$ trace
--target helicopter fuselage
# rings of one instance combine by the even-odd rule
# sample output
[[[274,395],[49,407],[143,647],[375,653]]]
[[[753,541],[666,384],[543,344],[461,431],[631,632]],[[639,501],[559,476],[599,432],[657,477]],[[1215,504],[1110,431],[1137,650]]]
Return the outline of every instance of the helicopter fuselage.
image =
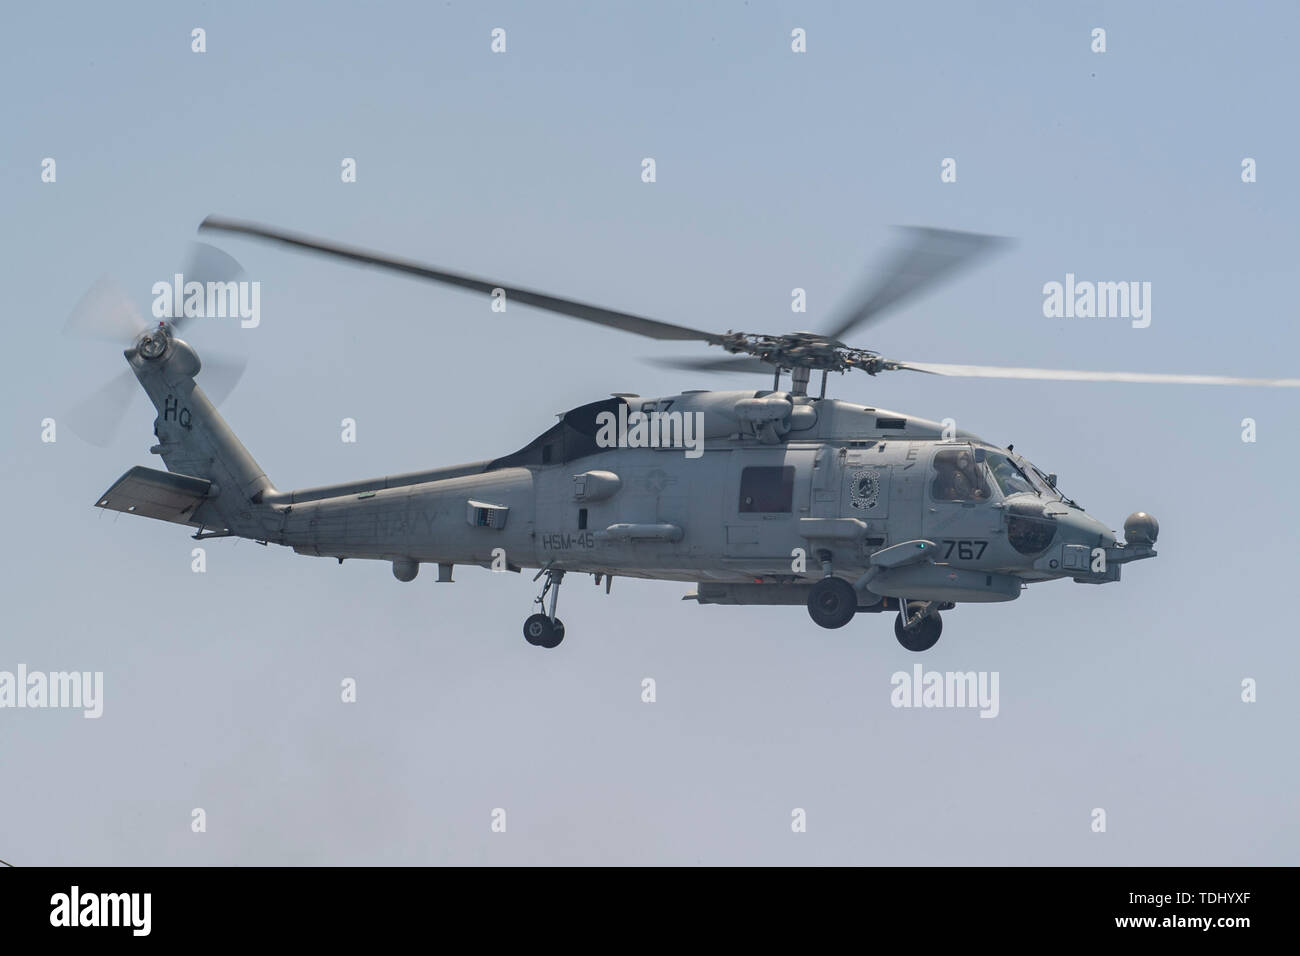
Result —
[[[868,607],[884,596],[956,602],[1012,600],[1026,582],[1070,576],[1091,583],[1117,579],[1121,553],[1112,531],[1054,492],[1032,465],[971,435],[915,416],[839,400],[750,390],[725,392],[691,392],[658,398],[619,395],[572,410],[526,448],[502,458],[411,475],[283,493],[266,484],[231,512],[225,490],[196,507],[189,521],[206,529],[293,547],[301,555],[391,561],[398,579],[412,580],[422,564],[438,565],[445,581],[454,565],[477,565],[501,571],[534,568],[699,583],[698,600],[719,603],[799,602],[802,588],[829,573],[856,580],[871,567],[871,555],[905,541],[933,542],[927,561],[878,574],[861,600]],[[215,420],[215,411],[196,407],[197,388],[163,394],[156,429],[165,447],[193,443],[195,422]]]
[[[422,564],[437,565],[439,581],[450,581],[455,565],[476,565],[503,572],[539,568],[552,580],[570,572],[697,583],[696,601],[719,604],[816,604],[809,595],[833,584],[841,609],[879,610],[922,601],[923,614],[958,602],[1013,601],[1027,583],[1065,577],[1091,584],[1119,580],[1120,564],[1154,555],[1155,519],[1139,521],[1128,545],[1055,489],[1055,480],[1011,452],[939,423],[875,407],[779,391],[696,391],[658,398],[621,394],[574,409],[523,449],[494,460],[297,491],[277,490],[195,383],[200,359],[184,341],[157,331],[125,355],[159,413],[153,427],[167,472],[136,467],[102,496],[98,506],[191,525],[202,538],[236,536],[287,546],[308,556],[389,561],[398,580],[413,581]]]
[[[326,489],[269,501],[282,522],[266,538],[312,555],[390,560],[404,579],[420,564],[474,564],[499,570],[548,567],[568,571],[701,583],[700,600],[721,603],[775,603],[769,588],[813,583],[826,571],[855,579],[869,569],[871,554],[904,541],[929,540],[936,546],[932,562],[877,577],[871,595],[955,601],[1004,601],[1016,598],[1023,583],[1067,576],[1097,582],[1118,579],[1119,551],[1114,533],[1077,507],[1021,478],[1025,490],[1002,489],[987,468],[992,447],[966,432],[945,437],[943,425],[916,417],[832,399],[792,398],[783,392],[694,392],[660,399],[618,398],[647,412],[670,407],[705,419],[703,454],[691,458],[684,447],[610,447],[566,457],[563,433],[498,462],[467,466],[467,473],[380,489]],[[735,407],[756,400],[786,406],[780,434],[749,428]],[[956,490],[945,476],[946,462],[965,454],[976,480]],[[1112,557],[1094,571],[1094,549]],[[589,405],[566,421],[592,411]],[[1027,533],[1015,523],[1033,523]]]

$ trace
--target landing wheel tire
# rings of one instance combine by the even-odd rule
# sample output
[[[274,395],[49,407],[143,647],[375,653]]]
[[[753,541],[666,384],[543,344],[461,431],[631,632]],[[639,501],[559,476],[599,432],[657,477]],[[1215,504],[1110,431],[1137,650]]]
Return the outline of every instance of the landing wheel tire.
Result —
[[[927,616],[910,628],[905,627],[902,612],[896,618],[894,627],[897,640],[905,649],[915,652],[922,652],[931,648],[940,638],[943,628],[941,616],[936,612]],[[918,613],[923,602],[908,602],[908,614]]]
[[[544,614],[537,613],[528,617],[523,626],[523,632],[526,642],[533,646],[552,647],[559,643],[563,636],[563,625],[557,620],[554,625],[550,618]],[[559,637],[554,636],[556,629],[555,624],[559,624]]]
[[[820,580],[813,586],[809,594],[807,605],[809,613],[814,622],[824,628],[833,629],[845,626],[853,617],[857,610],[858,598],[854,588],[844,579],[836,577],[828,577]]]
[[[540,643],[540,646],[548,649],[557,647],[562,641],[565,635],[565,628],[563,622],[557,617],[551,624],[551,632],[548,639]]]

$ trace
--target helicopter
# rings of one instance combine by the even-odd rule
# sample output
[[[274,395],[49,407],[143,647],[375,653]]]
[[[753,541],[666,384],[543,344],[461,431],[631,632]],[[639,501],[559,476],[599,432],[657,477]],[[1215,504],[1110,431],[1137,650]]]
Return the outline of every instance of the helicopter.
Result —
[[[97,507],[190,526],[195,540],[234,536],[291,548],[300,555],[390,562],[397,581],[412,582],[423,564],[436,567],[437,582],[450,583],[457,564],[533,575],[541,583],[522,631],[529,645],[555,649],[566,636],[557,608],[561,584],[569,574],[589,574],[608,593],[615,576],[694,584],[683,600],[714,605],[802,606],[821,628],[843,628],[859,613],[893,612],[895,638],[907,651],[925,652],[941,638],[943,613],[962,603],[1012,602],[1032,583],[1067,578],[1084,585],[1117,582],[1124,564],[1155,557],[1159,524],[1141,510],[1125,519],[1123,539],[1057,489],[1058,479],[1015,452],[946,423],[826,396],[830,373],[907,371],[943,376],[1297,387],[1300,380],[932,364],[896,360],[842,341],[909,298],[958,273],[1005,243],[996,237],[934,228],[909,228],[885,275],[823,333],[711,332],[599,307],[255,223],[209,215],[199,232],[249,238],[460,288],[657,340],[702,342],[731,354],[667,363],[700,371],[750,371],[772,376],[770,388],[644,396],[620,392],[572,409],[521,449],[492,459],[291,491],[278,489],[235,435],[196,380],[204,366],[195,349],[177,334],[183,318],[146,322],[115,310],[110,323],[130,336],[125,361],[156,409],[153,448],[167,470],[133,466],[96,500]],[[814,372],[821,372],[818,394],[808,391]]]

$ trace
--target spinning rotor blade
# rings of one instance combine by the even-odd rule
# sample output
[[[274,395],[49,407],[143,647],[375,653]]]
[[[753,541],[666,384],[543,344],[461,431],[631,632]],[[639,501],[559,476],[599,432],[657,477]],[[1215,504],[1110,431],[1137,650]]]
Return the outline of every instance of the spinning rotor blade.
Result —
[[[126,293],[113,281],[106,277],[99,280],[76,305],[65,323],[64,332],[112,342],[120,346],[130,345],[152,325],[139,311]],[[68,410],[65,419],[73,432],[92,444],[104,447],[111,443],[137,390],[136,375],[129,369],[109,380]],[[244,271],[238,262],[219,249],[202,243],[193,243],[183,276],[184,282],[232,282]],[[202,365],[198,380],[212,404],[220,404],[238,382],[247,363],[245,358],[208,352],[200,360]],[[173,329],[180,325],[183,317],[167,319]]]
[[[241,356],[215,352],[208,350],[200,357],[201,368],[195,380],[213,405],[220,405],[233,390],[241,378],[247,366],[247,359]]]
[[[751,356],[728,356],[723,357],[700,359],[656,359],[652,362],[661,367],[700,371],[758,373],[771,377],[774,371],[773,365]]]
[[[1060,381],[1116,382],[1162,384],[1285,387],[1300,387],[1300,379],[1283,379],[1249,378],[1195,374],[1142,373],[1107,371],[1061,370],[1029,368],[901,362],[891,362],[892,368],[946,376],[962,377]]]
[[[824,336],[835,341],[880,318],[887,310],[954,275],[977,260],[1010,241],[1002,237],[930,228],[908,227],[904,230],[910,237],[909,241],[895,253],[885,271],[885,278],[868,292],[859,304],[840,319]]]
[[[64,419],[73,432],[91,444],[101,447],[110,445],[137,391],[137,381],[133,372],[129,368],[109,380],[69,410]]]
[[[63,333],[117,343],[130,344],[149,324],[122,288],[106,276],[98,280],[73,308],[64,325]]]
[[[264,239],[362,264],[381,268],[489,295],[496,289],[502,289],[508,300],[532,306],[597,324],[661,340],[697,340],[713,344],[722,341],[721,335],[574,301],[463,274],[442,270],[410,260],[316,239],[300,234],[242,221],[209,215],[198,229],[238,234]]]
[[[149,325],[124,290],[108,277],[103,277],[95,283],[76,305],[64,325],[64,333],[112,343],[121,347],[132,343]],[[110,379],[69,409],[64,418],[71,430],[89,443],[102,447],[110,445],[136,391],[136,378],[129,369]]]
[[[64,418],[73,432],[91,444],[105,448],[111,444],[139,386],[134,372],[128,369],[113,377],[68,410]],[[212,403],[217,406],[228,396],[240,379],[248,362],[240,356],[211,353],[200,358],[201,368],[196,380]]]
[[[184,274],[186,281],[212,282],[227,282],[236,280],[244,271],[242,265],[225,251],[205,243],[192,242]]]
[[[188,257],[182,274],[186,286],[191,282],[199,282],[206,291],[209,283],[226,283],[236,281],[244,272],[243,267],[232,256],[213,246],[198,242],[191,242]],[[168,320],[177,331],[190,320],[182,314]]]

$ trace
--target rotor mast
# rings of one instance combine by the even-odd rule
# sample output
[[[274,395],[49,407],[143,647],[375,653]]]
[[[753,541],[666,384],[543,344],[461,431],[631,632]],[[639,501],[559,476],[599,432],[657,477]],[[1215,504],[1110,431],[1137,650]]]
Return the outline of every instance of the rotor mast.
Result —
[[[780,391],[780,377],[782,372],[787,371],[791,372],[791,385],[787,393],[794,397],[807,396],[811,377],[812,368],[805,366],[798,366],[788,369],[778,365],[775,369],[773,385],[773,391]],[[819,399],[825,399],[829,369],[821,368],[822,373]]]

